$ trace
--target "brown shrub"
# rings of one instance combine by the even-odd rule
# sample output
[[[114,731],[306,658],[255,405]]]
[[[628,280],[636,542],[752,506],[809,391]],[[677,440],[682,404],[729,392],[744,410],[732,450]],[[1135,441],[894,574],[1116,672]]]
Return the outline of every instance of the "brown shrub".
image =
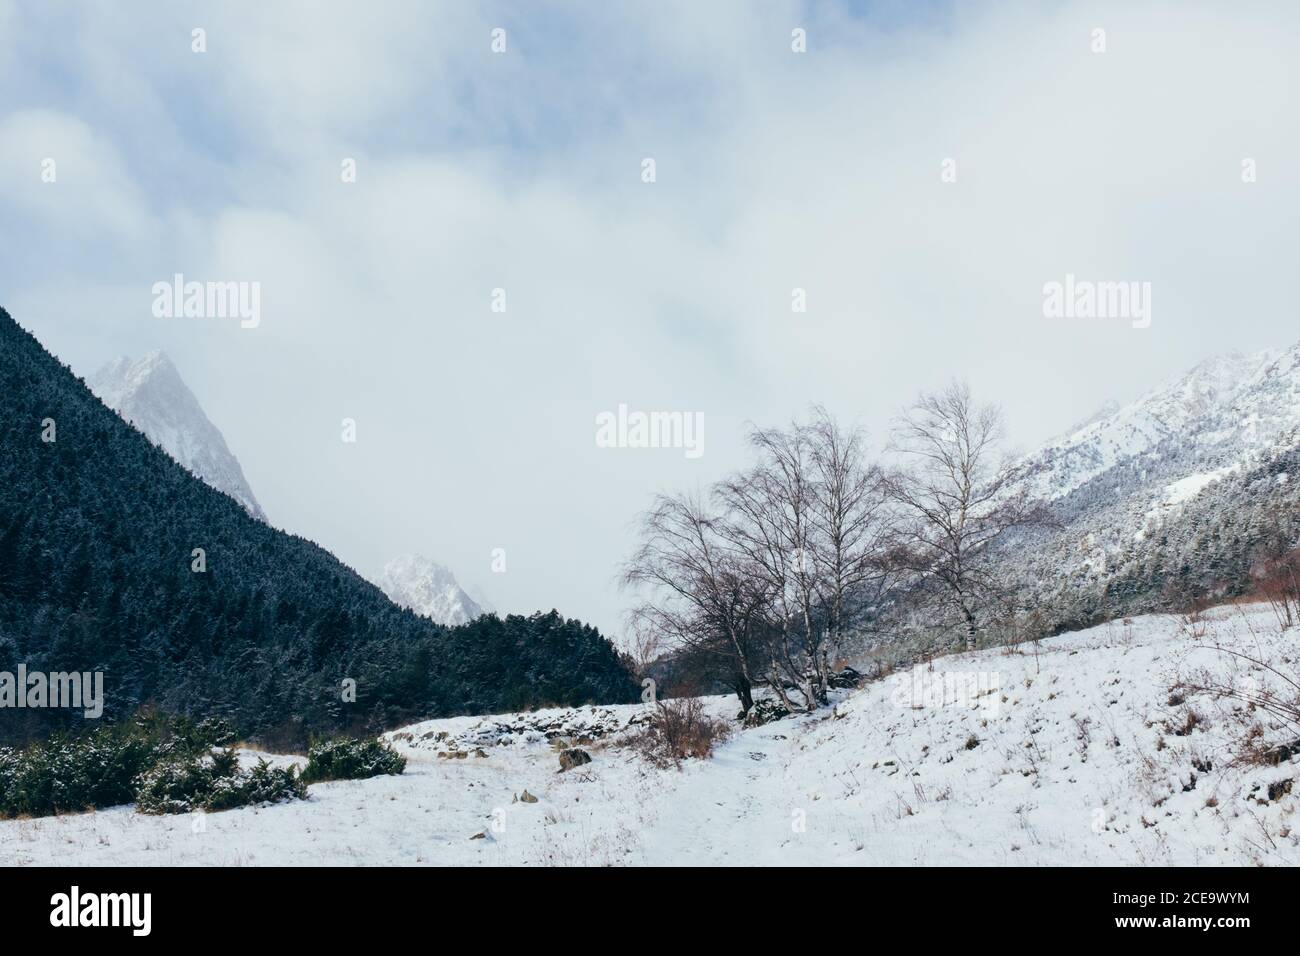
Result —
[[[628,744],[636,750],[649,762],[658,767],[679,766],[683,759],[710,757],[715,745],[729,738],[732,728],[728,723],[708,716],[701,702],[695,698],[680,698],[658,702],[654,713],[638,734],[628,740]]]

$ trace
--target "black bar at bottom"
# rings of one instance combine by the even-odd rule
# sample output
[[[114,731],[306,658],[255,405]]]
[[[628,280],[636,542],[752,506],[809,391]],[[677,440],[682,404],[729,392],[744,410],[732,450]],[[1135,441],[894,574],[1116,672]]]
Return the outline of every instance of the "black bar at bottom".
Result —
[[[1260,930],[1278,932],[1294,927],[1287,875],[1256,869],[996,869],[810,870],[776,869],[556,871],[472,869],[432,872],[425,869],[9,869],[0,871],[0,923],[8,934],[118,938],[130,944],[154,941],[195,943],[211,934],[219,946],[242,946],[280,939],[334,945],[355,941],[371,945],[412,932],[482,932],[486,941],[506,932],[564,939],[573,930],[596,949],[595,939],[635,941],[638,933],[685,932],[689,921],[692,942],[734,943],[738,929],[764,933],[776,925],[822,937],[848,931],[865,943],[873,932],[907,933],[918,942],[975,940],[987,933],[1013,932],[1021,939],[1185,939],[1194,934],[1228,943]],[[1054,933],[1058,936],[1022,936],[1027,932]]]

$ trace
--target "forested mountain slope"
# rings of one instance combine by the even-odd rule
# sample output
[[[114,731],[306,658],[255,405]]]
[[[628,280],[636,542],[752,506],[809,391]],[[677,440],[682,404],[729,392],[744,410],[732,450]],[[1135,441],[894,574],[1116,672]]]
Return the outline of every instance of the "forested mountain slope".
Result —
[[[1252,570],[1289,552],[1300,538],[1300,486],[1293,480],[1300,462],[1300,345],[1284,351],[1217,357],[1124,407],[1113,409],[1018,462],[1017,487],[1048,503],[1055,525],[1008,538],[1001,550],[1008,580],[1018,583],[1021,606],[1037,608],[1054,630],[1085,626],[1117,615],[1183,608],[1193,601],[1222,599],[1250,591]]]
[[[539,705],[632,701],[635,688],[615,648],[594,629],[555,613],[487,618],[450,630],[392,604],[381,591],[311,541],[278,531],[252,518],[235,500],[206,486],[101,403],[86,386],[0,308],[0,670],[104,671],[105,715],[121,717],[146,704],[192,715],[226,715],[244,733],[284,742],[334,728],[389,725],[415,717],[511,710]],[[0,711],[0,738],[11,740],[41,733],[71,718],[66,710]],[[343,700],[344,680],[356,680],[356,703]],[[202,549],[206,570],[195,571],[195,549]]]

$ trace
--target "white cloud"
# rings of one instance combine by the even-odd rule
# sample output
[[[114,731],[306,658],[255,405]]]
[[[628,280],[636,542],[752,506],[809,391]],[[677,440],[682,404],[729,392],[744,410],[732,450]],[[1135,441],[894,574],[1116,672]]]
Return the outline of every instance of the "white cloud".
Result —
[[[76,236],[108,235],[121,240],[138,239],[151,224],[145,206],[111,139],[97,134],[85,123],[76,118],[48,110],[22,110],[0,117],[0,202],[11,204],[23,217],[29,217],[45,227]]]
[[[1022,441],[1048,436],[1111,396],[1127,397],[1213,351],[1287,342],[1296,336],[1279,287],[1291,271],[1289,234],[1300,205],[1292,169],[1300,136],[1286,118],[1294,97],[1295,9],[1074,3],[1028,13],[1020,6],[963,7],[939,28],[866,22],[800,6],[689,4],[636,8],[557,7],[554,30],[511,7],[384,5],[361,16],[318,5],[203,8],[211,59],[195,62],[183,43],[195,10],[109,29],[122,43],[102,45],[90,66],[99,89],[76,96],[81,120],[29,113],[0,119],[0,196],[35,226],[141,236],[157,247],[130,273],[261,280],[264,321],[255,332],[123,318],[120,353],[166,344],[229,439],[273,519],[317,539],[369,573],[399,552],[428,551],[510,611],[553,607],[616,629],[615,566],[629,548],[628,524],[654,490],[706,482],[741,459],[741,422],[782,420],[817,399],[879,431],[913,391],[964,373],[978,391],[1005,403]],[[1053,323],[1041,317],[1041,285],[1066,274],[1154,283],[1153,328]],[[594,415],[620,404],[706,413],[706,457],[594,448]],[[9,129],[59,132],[66,155],[97,158],[81,216],[13,184],[34,146]],[[148,165],[106,78],[122,70],[145,122],[166,134],[160,166],[112,164],[113,148]],[[74,281],[83,262],[40,276],[1,275],[23,304]],[[501,21],[511,32],[511,53],[493,59],[486,30]],[[489,573],[489,552],[500,545],[510,552],[508,575]],[[809,53],[789,52],[789,29],[808,24]],[[343,416],[358,419],[357,445],[337,440]],[[338,181],[343,156],[359,159],[357,184]],[[1240,183],[1240,160],[1258,159],[1260,182]],[[78,310],[63,290],[67,311],[95,316],[98,285]],[[656,157],[658,183],[638,181],[642,157]],[[790,312],[793,287],[807,289],[809,313]],[[490,312],[489,293],[506,288],[508,313]],[[1107,53],[1089,51],[1094,26],[1107,29]],[[957,183],[940,182],[940,162],[956,159]],[[140,190],[165,214],[149,219]],[[78,319],[61,318],[62,342]]]

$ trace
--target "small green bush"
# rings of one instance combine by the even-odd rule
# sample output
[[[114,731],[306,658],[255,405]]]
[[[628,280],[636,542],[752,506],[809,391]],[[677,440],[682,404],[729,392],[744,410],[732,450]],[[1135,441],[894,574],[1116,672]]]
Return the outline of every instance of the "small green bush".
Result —
[[[0,816],[40,816],[63,812],[74,812],[129,803],[133,800],[139,775],[153,763],[157,741],[150,731],[137,725],[105,725],[77,736],[58,733],[45,741],[22,749],[0,747]]]
[[[312,745],[308,753],[308,763],[303,773],[303,779],[309,782],[336,780],[363,779],[385,774],[400,775],[406,766],[406,758],[395,752],[390,746],[376,738],[357,740],[346,738],[338,738]]]
[[[241,769],[234,750],[226,749],[209,754],[194,754],[165,761],[144,774],[136,797],[137,809],[143,813],[160,814],[226,810],[242,806],[306,798],[307,786],[294,768],[275,768],[263,760],[249,770]]]
[[[266,767],[241,772],[233,751],[213,749],[234,740],[234,730],[223,720],[210,718],[199,721],[142,713],[133,720],[117,724],[101,724],[77,734],[57,733],[46,740],[23,748],[0,747],[0,817],[54,815],[139,802],[143,793],[143,812],[184,812],[190,809],[218,809],[305,795],[306,789],[295,772]]]
[[[144,774],[136,796],[137,810],[149,814],[183,813],[204,807],[217,782],[230,779],[234,770],[219,769],[212,758],[190,756],[175,758],[159,764]]]
[[[296,767],[276,768],[263,759],[259,759],[258,763],[244,773],[243,796],[246,804],[271,803],[294,799],[306,799],[308,792],[307,782],[300,775]]]

